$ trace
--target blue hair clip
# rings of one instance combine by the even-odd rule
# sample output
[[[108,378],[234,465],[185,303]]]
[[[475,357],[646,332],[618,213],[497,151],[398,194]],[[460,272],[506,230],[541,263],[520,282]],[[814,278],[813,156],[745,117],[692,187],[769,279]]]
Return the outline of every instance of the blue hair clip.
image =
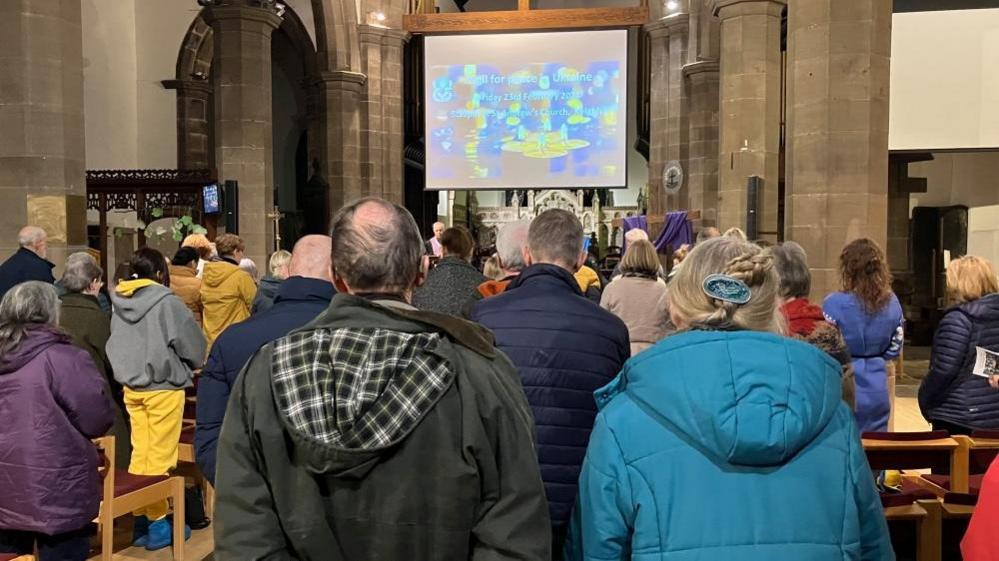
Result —
[[[721,274],[712,274],[705,279],[702,286],[705,293],[711,298],[739,305],[743,305],[747,303],[751,300],[752,294],[751,290],[745,282],[730,276]]]

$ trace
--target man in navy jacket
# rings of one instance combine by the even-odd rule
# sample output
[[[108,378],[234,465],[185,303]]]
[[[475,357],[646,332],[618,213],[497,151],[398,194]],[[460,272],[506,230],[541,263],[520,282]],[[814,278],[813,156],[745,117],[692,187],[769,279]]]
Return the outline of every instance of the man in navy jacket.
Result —
[[[272,307],[226,329],[214,343],[198,384],[197,397],[197,417],[195,435],[196,461],[204,474],[214,485],[217,441],[232,387],[246,362],[263,346],[308,323],[326,310],[335,292],[330,276],[331,240],[328,236],[310,235],[299,240],[294,248],[289,268],[290,276],[281,284]]]
[[[0,299],[15,285],[28,281],[39,281],[49,283],[54,283],[55,279],[52,273],[54,265],[46,259],[48,246],[46,233],[43,229],[33,226],[26,226],[19,231],[18,238],[19,249],[0,266]]]
[[[517,367],[529,402],[533,410],[538,436],[538,454],[553,526],[553,553],[559,558],[566,527],[576,496],[578,478],[597,410],[592,392],[613,380],[630,356],[629,334],[621,320],[584,297],[573,275],[585,261],[582,225],[574,215],[564,210],[549,210],[538,216],[531,224],[524,256],[527,266],[502,294],[480,301],[472,311],[471,319],[491,329],[496,337],[497,345]]]

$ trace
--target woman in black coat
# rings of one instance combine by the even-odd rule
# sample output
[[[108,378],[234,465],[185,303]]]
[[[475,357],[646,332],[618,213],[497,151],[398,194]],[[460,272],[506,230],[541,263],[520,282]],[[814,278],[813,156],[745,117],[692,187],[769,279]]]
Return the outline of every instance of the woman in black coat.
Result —
[[[931,422],[935,430],[947,430],[952,434],[968,434],[977,429],[999,429],[999,376],[985,377],[973,374],[977,346],[999,353],[999,283],[995,269],[988,260],[974,256],[967,256],[951,262],[947,271],[947,287],[950,300],[956,305],[948,310],[941,321],[934,337],[929,373],[923,381],[919,391],[919,404],[924,417]]]

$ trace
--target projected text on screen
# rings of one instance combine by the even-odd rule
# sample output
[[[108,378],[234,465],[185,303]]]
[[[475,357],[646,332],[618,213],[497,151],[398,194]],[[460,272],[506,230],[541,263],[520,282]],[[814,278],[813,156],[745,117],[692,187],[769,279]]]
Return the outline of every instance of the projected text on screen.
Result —
[[[426,45],[426,145],[427,189],[566,187],[622,187],[626,185],[627,81],[627,31],[598,31],[588,32],[472,36],[428,37]]]

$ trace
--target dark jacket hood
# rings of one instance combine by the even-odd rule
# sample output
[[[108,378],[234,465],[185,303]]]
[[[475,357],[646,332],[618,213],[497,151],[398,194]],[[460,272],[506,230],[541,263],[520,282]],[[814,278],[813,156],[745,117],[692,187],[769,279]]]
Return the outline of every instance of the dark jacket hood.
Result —
[[[29,329],[16,348],[0,357],[0,376],[17,371],[48,348],[58,344],[70,343],[69,337],[55,328],[48,326],[40,325]]]
[[[336,293],[333,283],[323,280],[296,276],[292,276],[283,281],[277,280],[271,280],[275,294],[275,302],[311,300],[319,300],[330,301]],[[259,289],[263,290],[264,282],[268,280],[264,278]]]
[[[25,248],[18,248],[17,254],[21,256],[21,258],[40,263],[49,269],[54,269],[55,265],[47,259],[42,257],[30,250]]]
[[[115,315],[130,324],[138,323],[163,299],[173,294],[170,289],[159,284],[152,284],[138,289],[130,296],[126,296],[116,291],[112,293],[111,297]]]
[[[79,293],[64,293],[60,298],[62,307],[67,308],[72,308],[89,310],[103,312],[100,306],[99,299],[95,296]]]
[[[551,264],[544,263],[530,266],[522,271],[518,276],[512,279],[512,280],[505,290],[510,291],[529,283],[536,282],[547,282],[553,284],[563,283],[574,292],[581,296],[584,295],[572,273],[559,266]]]
[[[841,403],[841,367],[828,355],[808,344],[771,334],[754,332],[689,331],[669,338],[631,360],[616,380],[595,394],[601,408],[618,393],[626,392],[653,419],[680,433],[711,455],[734,465],[773,466],[786,463],[825,429]]]
[[[999,321],[999,294],[991,294],[976,300],[962,304],[957,308],[970,317],[974,322],[990,322]]]
[[[451,341],[456,341],[489,358],[496,356],[491,334],[481,326],[446,315],[419,311],[406,304],[390,301],[370,301],[351,295],[338,294],[332,300],[330,308],[309,325],[273,343],[271,370],[273,391],[280,416],[291,439],[294,459],[315,474],[326,473],[349,479],[362,479],[382,458],[407,437],[452,385],[458,368]]]

